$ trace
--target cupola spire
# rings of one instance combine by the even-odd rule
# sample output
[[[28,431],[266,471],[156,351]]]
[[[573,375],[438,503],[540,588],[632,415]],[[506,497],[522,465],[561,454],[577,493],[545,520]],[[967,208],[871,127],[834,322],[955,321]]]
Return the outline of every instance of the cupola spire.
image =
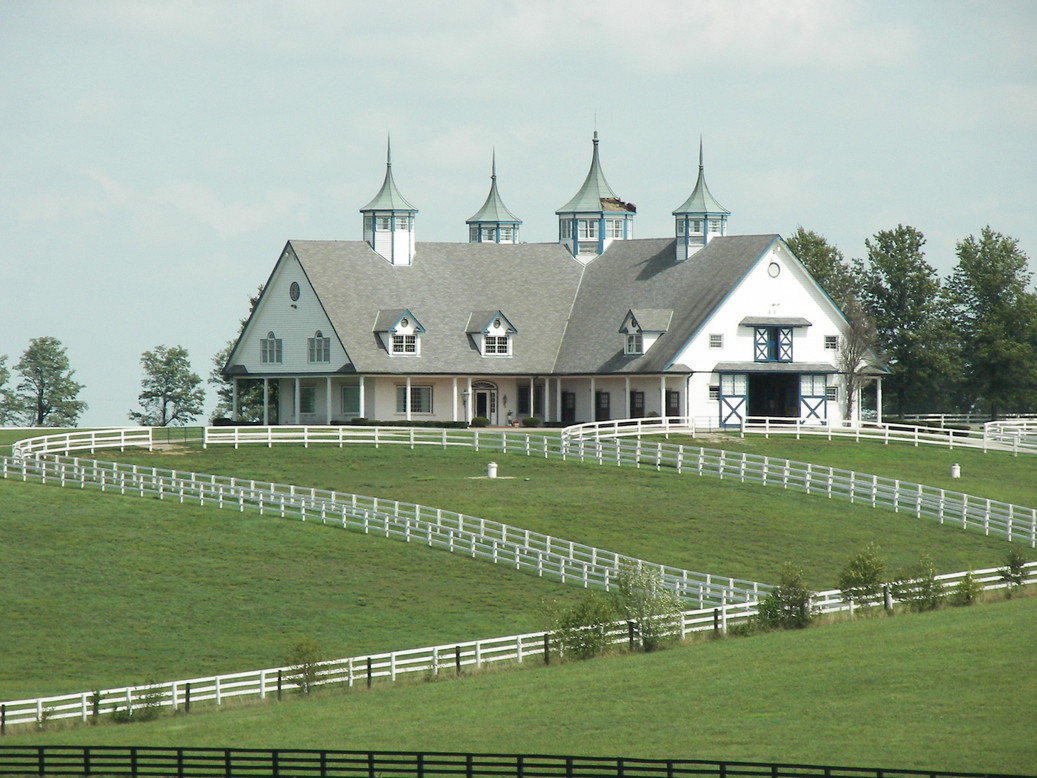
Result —
[[[386,172],[381,188],[374,198],[360,210],[364,217],[364,239],[376,252],[395,265],[411,265],[415,250],[415,234],[414,225],[417,209],[401,195],[394,181],[392,170],[390,137],[387,142]]]
[[[636,212],[636,206],[619,199],[606,180],[600,164],[598,134],[595,129],[593,136],[593,149],[591,165],[583,185],[572,199],[556,211],[559,218],[559,242],[569,247],[575,257],[583,261],[589,261],[604,252],[612,241],[633,238],[633,218]]]
[[[469,243],[493,243],[510,244],[519,242],[519,230],[522,220],[515,216],[504,204],[498,192],[495,155],[495,149],[492,154],[490,191],[481,209],[465,222],[469,225]]]
[[[672,212],[675,218],[676,242],[676,261],[683,261],[707,244],[712,238],[727,235],[727,219],[730,214],[712,195],[705,180],[704,165],[703,142],[700,136],[698,177],[692,194],[680,207]]]

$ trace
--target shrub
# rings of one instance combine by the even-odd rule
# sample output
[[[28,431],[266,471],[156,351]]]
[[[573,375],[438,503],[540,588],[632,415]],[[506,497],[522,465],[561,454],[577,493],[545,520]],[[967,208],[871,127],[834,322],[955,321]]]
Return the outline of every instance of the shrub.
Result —
[[[975,578],[970,570],[959,582],[955,588],[951,601],[953,605],[964,606],[972,605],[978,598],[982,592],[982,588]]]
[[[838,587],[846,599],[857,605],[870,605],[877,601],[882,592],[885,563],[878,555],[878,550],[872,542],[850,557],[846,566],[839,576]]]
[[[811,593],[804,585],[802,571],[791,563],[785,562],[778,586],[769,593],[759,604],[757,619],[762,627],[772,629],[804,628],[809,625],[813,617],[811,606]]]
[[[642,649],[647,652],[661,648],[674,639],[676,623],[681,611],[681,602],[675,593],[664,588],[663,579],[659,572],[638,567],[627,567],[620,570],[613,593],[614,608],[620,616],[633,625],[640,640]]]
[[[1024,585],[1026,578],[1026,573],[1025,566],[1027,562],[1025,555],[1017,548],[1013,547],[1007,553],[1005,559],[1005,567],[1000,569],[1001,580],[1008,584],[1006,594],[1010,599],[1015,589]]]
[[[927,611],[936,609],[944,598],[943,588],[936,579],[936,572],[934,563],[928,555],[923,555],[916,567],[898,578],[892,585],[892,593],[896,599],[906,603],[912,609],[918,611]]]
[[[485,427],[489,426],[489,419],[485,417],[481,416],[474,416],[469,425],[471,427]]]
[[[577,659],[586,659],[606,653],[611,645],[609,634],[612,625],[618,618],[612,601],[595,592],[588,592],[574,605],[555,615],[553,638],[560,651],[565,657]]]
[[[302,693],[308,694],[317,681],[320,674],[320,663],[323,659],[322,650],[316,642],[309,638],[300,638],[289,649],[285,657],[285,664],[290,668],[288,676],[289,681],[297,684]]]
[[[527,417],[523,419],[521,423],[523,427],[537,427],[541,426],[541,420],[536,417]]]

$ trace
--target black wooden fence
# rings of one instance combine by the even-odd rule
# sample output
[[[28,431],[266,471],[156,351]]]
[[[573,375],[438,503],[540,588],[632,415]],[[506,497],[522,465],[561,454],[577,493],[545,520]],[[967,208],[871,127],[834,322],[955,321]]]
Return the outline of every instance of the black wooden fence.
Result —
[[[931,778],[1030,778],[993,773],[969,773],[788,764],[543,755],[517,755],[417,752],[390,752],[192,748],[25,746],[0,746],[0,775],[31,776],[152,776],[184,778],[394,778],[433,778],[437,776],[476,778],[681,778],[686,776],[784,778],[891,778],[901,776],[927,776]]]

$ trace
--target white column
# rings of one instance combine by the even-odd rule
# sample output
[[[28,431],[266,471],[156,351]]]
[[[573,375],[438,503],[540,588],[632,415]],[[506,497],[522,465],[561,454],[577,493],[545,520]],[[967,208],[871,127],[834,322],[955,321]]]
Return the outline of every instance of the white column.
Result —
[[[367,417],[366,408],[365,385],[365,377],[361,375],[359,378],[359,412],[360,416],[365,418]]]
[[[624,417],[628,419],[632,417],[632,411],[630,393],[630,380],[629,376],[624,376],[624,383],[625,405],[626,412]]]
[[[240,420],[239,398],[238,391],[238,378],[234,377],[232,380],[232,398],[231,417],[235,422]]]
[[[294,413],[294,423],[299,425],[300,409],[300,380],[297,376],[294,380],[294,395],[293,399]]]
[[[556,377],[556,417],[555,421],[560,422],[562,421],[562,386],[561,377]]]
[[[405,393],[405,419],[410,422],[411,418],[411,377],[409,374],[406,378]]]
[[[590,378],[590,383],[591,421],[595,421],[597,412],[596,393],[596,378],[592,375]]]
[[[535,377],[530,376],[529,391],[529,416],[531,417],[535,415],[534,397],[534,387]]]
[[[474,397],[472,391],[472,380],[471,376],[467,376],[467,386],[466,390],[468,397],[466,408],[466,422],[471,423],[473,416]]]
[[[664,417],[667,415],[666,394],[666,377],[664,374],[660,374],[660,417]]]
[[[332,381],[331,376],[326,376],[326,423],[330,424],[332,420]]]
[[[880,376],[876,378],[876,424],[882,424],[882,377]]]
[[[457,376],[455,375],[452,379],[452,407],[451,420],[456,422],[458,420],[457,409],[458,388],[457,383]]]
[[[269,379],[265,377],[263,379],[263,422],[264,426],[269,426]]]

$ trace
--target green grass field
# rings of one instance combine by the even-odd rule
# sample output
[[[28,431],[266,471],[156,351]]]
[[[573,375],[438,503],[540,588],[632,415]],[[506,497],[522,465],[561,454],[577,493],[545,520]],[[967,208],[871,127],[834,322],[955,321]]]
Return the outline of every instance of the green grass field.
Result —
[[[166,717],[152,723],[51,730],[42,735],[8,737],[8,744],[45,742],[57,744],[269,747],[548,753],[768,761],[916,769],[1034,774],[1037,763],[1036,715],[1030,702],[1037,690],[1033,666],[1037,596],[967,608],[888,618],[866,618],[808,630],[704,642],[653,654],[617,656],[580,663],[495,672],[454,680],[287,698],[283,702]]]
[[[48,732],[47,742],[564,752],[1033,772],[1037,766],[1032,708],[1035,597],[1010,602],[690,646],[656,654],[425,684],[171,718],[152,724]],[[581,590],[426,548],[295,522],[144,499],[0,481],[0,586],[5,593],[0,622],[6,648],[0,667],[0,700],[278,665],[291,641],[306,635],[339,656],[539,629],[542,598],[575,599]],[[849,552],[874,540],[893,569],[912,564],[926,551],[942,571],[999,566],[1007,543],[879,510],[777,490],[665,473],[468,452],[396,447],[202,449],[178,445],[152,454],[101,452],[98,457],[358,492],[456,510],[695,570],[773,582],[785,559],[801,564],[814,588],[831,587]],[[1031,458],[902,446],[732,438],[704,443],[887,475],[1035,505],[1037,467]],[[476,479],[491,458],[510,479]],[[950,481],[949,462],[961,463],[965,479]]]

